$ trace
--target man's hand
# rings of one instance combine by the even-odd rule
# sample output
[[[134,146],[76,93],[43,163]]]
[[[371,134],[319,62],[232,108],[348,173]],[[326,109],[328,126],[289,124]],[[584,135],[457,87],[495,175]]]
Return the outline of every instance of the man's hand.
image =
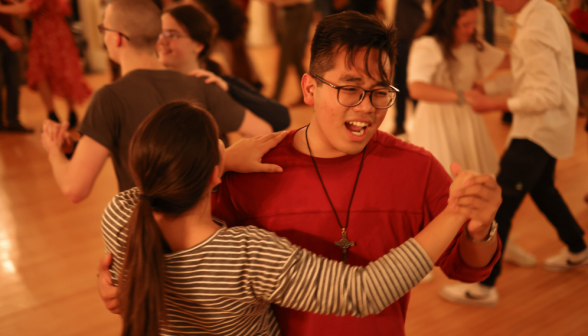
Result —
[[[504,111],[508,110],[508,106],[506,105],[506,101],[502,101],[495,99],[489,97],[477,90],[471,90],[464,93],[464,97],[466,101],[472,108],[475,112],[482,113],[489,112]]]
[[[73,152],[73,142],[70,135],[68,131],[69,123],[65,122],[61,124],[50,120],[45,120],[43,124],[43,130],[41,135],[42,145],[45,150],[50,154],[59,153],[68,154]]]
[[[269,134],[248,139],[243,139],[227,148],[225,158],[225,171],[232,171],[240,173],[254,173],[258,172],[271,173],[283,172],[282,168],[273,164],[266,164],[262,163],[262,158],[268,151],[276,146],[285,138],[288,132],[286,131]]]
[[[228,92],[229,88],[227,82],[220,77],[209,71],[203,69],[199,69],[191,72],[190,75],[198,77],[204,77],[205,79],[205,83],[209,84],[213,83],[219,86],[223,91]]]
[[[118,299],[118,287],[114,286],[112,282],[111,275],[109,269],[112,262],[112,254],[105,254],[100,260],[97,277],[98,285],[98,292],[106,307],[111,313],[116,314],[120,314],[120,303]]]
[[[11,51],[18,51],[22,49],[23,47],[23,45],[22,40],[18,37],[14,35],[10,35],[5,41],[7,45]]]
[[[480,93],[485,94],[485,89],[483,83],[479,82],[475,82],[472,88],[473,91],[476,91]],[[465,96],[468,92],[467,92],[463,95]]]
[[[450,190],[450,196],[449,205],[450,209],[463,215],[470,219],[467,227],[468,231],[472,238],[481,240],[486,237],[494,220],[497,211],[502,202],[501,193],[501,189],[493,175],[489,174],[483,174],[479,175],[471,174],[463,174],[461,168],[458,164],[454,163],[451,167],[452,173],[457,176],[456,181],[461,178],[462,184],[457,186],[454,190]]]

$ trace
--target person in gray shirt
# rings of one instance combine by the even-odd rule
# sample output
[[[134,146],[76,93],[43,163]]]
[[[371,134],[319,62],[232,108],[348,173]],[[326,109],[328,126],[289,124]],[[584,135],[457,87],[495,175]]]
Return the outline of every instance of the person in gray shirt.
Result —
[[[71,151],[67,134],[67,123],[60,125],[49,120],[45,121],[42,140],[44,149],[48,152],[55,179],[63,193],[74,203],[80,202],[90,194],[93,184],[105,163],[108,156],[112,157],[119,184],[119,190],[124,190],[134,186],[127,167],[128,144],[135,130],[143,119],[151,112],[165,103],[182,99],[193,100],[211,112],[219,126],[221,137],[228,132],[238,132],[246,138],[269,133],[273,131],[269,124],[234,102],[229,95],[215,85],[206,85],[203,79],[192,77],[165,69],[158,60],[155,48],[161,30],[160,11],[152,1],[126,0],[114,0],[106,9],[104,20],[99,29],[104,35],[104,41],[110,58],[121,65],[122,78],[113,84],[108,85],[97,91],[92,100],[80,129],[82,136],[71,159],[67,160],[66,153]]]

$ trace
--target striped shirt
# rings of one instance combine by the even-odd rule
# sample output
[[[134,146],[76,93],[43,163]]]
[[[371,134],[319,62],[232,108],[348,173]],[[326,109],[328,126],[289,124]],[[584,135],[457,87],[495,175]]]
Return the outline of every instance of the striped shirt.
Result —
[[[166,265],[166,305],[169,327],[161,330],[162,335],[192,334],[197,335],[281,335],[270,304],[274,303],[284,307],[323,314],[348,315],[360,317],[378,313],[407,293],[433,268],[433,263],[419,244],[412,238],[379,259],[365,267],[348,266],[340,262],[326,259],[298,247],[268,231],[252,226],[227,228],[224,223],[216,221],[222,227],[206,240],[188,249],[165,255]],[[117,194],[106,209],[102,221],[102,230],[107,252],[113,255],[111,270],[113,281],[117,286],[125,256],[126,225],[138,200],[138,189],[134,188]]]

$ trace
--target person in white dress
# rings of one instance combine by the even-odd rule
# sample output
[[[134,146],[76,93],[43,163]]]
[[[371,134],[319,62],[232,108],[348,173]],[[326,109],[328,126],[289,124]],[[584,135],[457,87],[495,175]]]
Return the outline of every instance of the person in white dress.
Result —
[[[413,128],[409,134],[411,142],[431,152],[451,175],[450,166],[454,161],[469,170],[490,174],[497,174],[499,169],[499,158],[491,140],[482,116],[474,112],[467,102],[472,96],[474,91],[481,91],[487,93],[502,93],[504,86],[510,90],[509,78],[498,77],[495,81],[486,81],[483,87],[479,83],[497,70],[510,68],[510,57],[503,51],[477,38],[476,23],[478,15],[478,0],[445,0],[437,3],[431,20],[422,26],[411,48],[407,72],[407,82],[411,97],[418,101]],[[532,267],[536,265],[536,257],[511,241],[507,241],[503,259],[519,267]],[[430,276],[423,281],[430,281]]]
[[[465,101],[471,90],[482,89],[475,83],[487,77],[499,68],[509,68],[509,58],[504,52],[477,38],[475,29],[478,12],[478,0],[449,0],[438,3],[431,20],[421,31],[422,36],[414,41],[409,58],[407,82],[411,97],[419,101],[416,109],[413,130],[409,135],[411,142],[428,150],[438,159],[450,175],[450,163],[455,162],[468,169],[484,173],[497,174],[499,160],[490,138],[482,117],[474,112]]]

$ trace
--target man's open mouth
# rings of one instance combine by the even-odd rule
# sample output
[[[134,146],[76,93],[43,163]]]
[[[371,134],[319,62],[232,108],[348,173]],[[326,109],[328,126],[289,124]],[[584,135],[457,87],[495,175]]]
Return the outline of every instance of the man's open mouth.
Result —
[[[361,121],[349,121],[344,123],[347,129],[351,132],[351,134],[358,136],[362,136],[370,125],[369,123]]]

